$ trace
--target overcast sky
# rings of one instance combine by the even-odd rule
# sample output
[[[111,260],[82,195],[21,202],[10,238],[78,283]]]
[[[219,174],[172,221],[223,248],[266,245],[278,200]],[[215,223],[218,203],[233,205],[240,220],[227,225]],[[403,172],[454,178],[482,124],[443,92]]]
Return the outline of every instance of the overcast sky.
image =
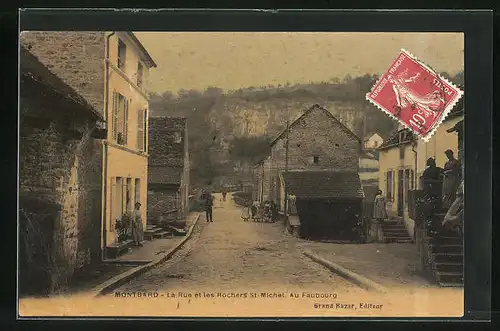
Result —
[[[159,67],[150,70],[150,92],[171,91],[175,93],[181,88],[203,90],[210,86],[219,87],[226,91],[243,87],[284,84],[289,81],[291,84],[326,81],[334,77],[341,79],[348,74],[353,77],[366,74],[380,74],[385,71],[396,57],[400,49],[404,48],[438,71],[446,71],[453,74],[463,69],[463,55],[464,43],[463,34],[454,33],[306,33],[286,32],[282,33],[200,32],[135,32]]]

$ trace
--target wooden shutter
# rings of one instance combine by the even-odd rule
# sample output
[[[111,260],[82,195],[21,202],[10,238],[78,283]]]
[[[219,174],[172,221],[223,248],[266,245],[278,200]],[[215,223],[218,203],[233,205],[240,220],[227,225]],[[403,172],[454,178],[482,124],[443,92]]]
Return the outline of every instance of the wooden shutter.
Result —
[[[128,99],[125,98],[124,101],[124,131],[123,135],[124,139],[124,145],[127,145],[128,131]]]
[[[118,116],[118,106],[119,108],[118,101],[119,97],[118,93],[114,92],[113,91],[112,108],[112,133],[113,139],[116,143],[117,139],[117,136],[118,132],[117,128]]]
[[[147,151],[148,149],[147,142],[148,131],[147,123],[148,117],[147,110],[144,110],[143,114],[143,141],[144,151],[148,152]]]
[[[112,200],[116,198],[114,193],[116,189],[116,177],[111,177],[111,184],[110,197],[110,201],[111,205],[109,207],[110,213],[108,229],[109,233],[114,231],[114,226],[115,220],[114,220],[116,213],[116,204],[114,200]]]
[[[138,110],[138,117],[137,124],[138,122],[137,133],[137,148],[140,150],[144,150],[144,121],[143,116],[144,118],[144,114],[143,110]]]

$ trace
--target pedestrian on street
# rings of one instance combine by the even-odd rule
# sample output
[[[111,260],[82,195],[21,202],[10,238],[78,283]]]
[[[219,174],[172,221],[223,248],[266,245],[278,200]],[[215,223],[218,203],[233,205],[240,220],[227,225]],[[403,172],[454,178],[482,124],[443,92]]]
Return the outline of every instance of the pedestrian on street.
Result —
[[[212,215],[213,201],[214,199],[211,193],[212,192],[206,192],[205,200],[205,204],[206,218],[207,222],[213,222]]]
[[[132,230],[133,240],[136,246],[143,246],[141,242],[142,241],[143,227],[140,208],[142,203],[136,202],[135,207],[133,214],[133,219]]]
[[[225,187],[224,186],[222,193],[224,203],[226,200],[227,192]]]
[[[386,200],[382,193],[382,190],[378,189],[374,201],[373,215],[373,219],[377,220],[381,225],[386,218],[387,218],[386,205]]]

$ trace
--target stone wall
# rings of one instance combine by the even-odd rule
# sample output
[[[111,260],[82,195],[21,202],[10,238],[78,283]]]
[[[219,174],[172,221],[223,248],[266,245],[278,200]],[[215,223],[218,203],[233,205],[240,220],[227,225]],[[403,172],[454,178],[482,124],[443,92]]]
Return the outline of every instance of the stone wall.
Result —
[[[99,142],[90,137],[95,125],[95,120],[83,110],[76,109],[77,105],[61,100],[61,96],[53,96],[40,93],[22,85],[21,90],[21,113],[19,166],[21,242],[24,246],[21,255],[21,290],[30,291],[54,291],[67,285],[75,271],[94,261],[100,261],[101,209],[101,192],[102,150]],[[43,280],[36,275],[45,275]],[[30,247],[38,247],[33,251]]]
[[[147,216],[148,224],[156,224],[160,220],[160,216],[167,218],[169,217],[167,213],[177,208],[177,202],[176,200],[177,190],[173,188],[171,189],[154,189],[150,188],[148,192],[147,203]]]
[[[103,113],[105,69],[104,63],[105,55],[105,36],[103,32],[67,31],[62,32],[48,31],[26,31],[21,33],[20,38],[20,42],[45,65],[54,73],[81,95],[99,112]]]
[[[186,137],[185,133],[186,125],[186,118],[152,117],[149,120],[149,144],[148,151],[150,156],[148,161],[150,166],[183,166],[183,160],[186,146],[185,141]]]
[[[290,128],[289,138],[288,165],[289,169],[325,169],[348,170],[357,171],[359,167],[360,142],[350,134],[346,130],[339,122],[333,119],[321,109],[315,109],[307,115],[303,117],[294,125]],[[273,168],[284,168],[286,156],[286,138],[284,135],[272,148],[272,156]],[[312,163],[314,155],[319,157],[319,163],[316,165]]]

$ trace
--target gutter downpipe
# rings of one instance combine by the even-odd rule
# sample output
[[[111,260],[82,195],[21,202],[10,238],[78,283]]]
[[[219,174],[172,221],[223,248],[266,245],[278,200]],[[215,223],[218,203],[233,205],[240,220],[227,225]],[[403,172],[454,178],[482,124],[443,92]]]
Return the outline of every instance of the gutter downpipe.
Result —
[[[412,150],[415,156],[415,162],[414,160],[415,165],[414,176],[414,188],[412,189],[419,189],[419,182],[417,181],[418,171],[417,173],[418,159],[418,153],[416,149],[418,142],[419,141],[415,140],[412,143]],[[417,242],[417,233],[415,223],[414,224],[413,238],[414,242]],[[418,221],[415,218],[414,222]],[[417,249],[419,249],[418,245],[417,244]]]
[[[107,155],[108,149],[107,138],[103,142],[104,173],[103,184],[103,196],[104,200],[103,203],[104,209],[102,220],[103,220],[102,229],[103,240],[102,261],[106,260],[107,240],[107,227],[106,229],[108,215],[107,210],[107,172],[108,160]],[[105,87],[104,118],[107,126],[107,130],[106,134],[108,134],[109,127],[108,123],[109,89],[109,41],[111,37],[116,33],[112,32],[106,37],[106,41],[105,74]]]

